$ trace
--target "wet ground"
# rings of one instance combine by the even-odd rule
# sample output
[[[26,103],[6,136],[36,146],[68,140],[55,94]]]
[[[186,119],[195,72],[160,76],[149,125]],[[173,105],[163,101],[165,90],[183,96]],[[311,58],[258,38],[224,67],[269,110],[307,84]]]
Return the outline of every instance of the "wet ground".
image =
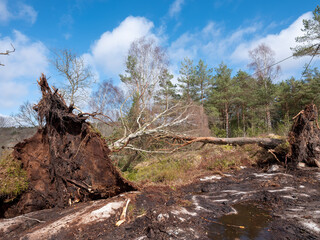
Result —
[[[0,239],[134,239],[138,240],[147,239],[270,239],[320,239],[320,172],[316,169],[302,169],[288,172],[283,169],[273,172],[264,172],[255,168],[246,168],[229,174],[204,176],[190,185],[176,189],[160,187],[147,187],[138,192],[127,193],[113,198],[85,203],[79,203],[66,209],[50,209],[32,213],[11,219],[0,219]],[[128,198],[131,200],[127,210],[126,222],[117,227],[115,224],[119,219]]]

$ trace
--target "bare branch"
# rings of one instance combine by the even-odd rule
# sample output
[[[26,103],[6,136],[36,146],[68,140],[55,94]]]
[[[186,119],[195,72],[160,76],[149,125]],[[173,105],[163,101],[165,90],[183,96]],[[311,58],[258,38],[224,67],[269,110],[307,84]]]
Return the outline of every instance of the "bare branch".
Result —
[[[12,50],[7,50],[4,52],[0,52],[0,55],[8,55],[16,51],[15,50],[15,49],[13,45],[11,43]],[[4,66],[4,64],[0,63],[0,66]]]

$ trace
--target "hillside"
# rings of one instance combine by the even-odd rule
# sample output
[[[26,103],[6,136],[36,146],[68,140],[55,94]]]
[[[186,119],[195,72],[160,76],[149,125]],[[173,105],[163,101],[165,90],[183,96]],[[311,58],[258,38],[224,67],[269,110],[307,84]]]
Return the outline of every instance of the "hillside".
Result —
[[[12,127],[8,128],[0,128],[0,154],[1,156],[2,152],[4,149],[13,147],[16,143],[20,142],[23,140],[32,136],[36,133],[37,129],[38,128],[32,127],[21,127],[17,128],[15,127]]]

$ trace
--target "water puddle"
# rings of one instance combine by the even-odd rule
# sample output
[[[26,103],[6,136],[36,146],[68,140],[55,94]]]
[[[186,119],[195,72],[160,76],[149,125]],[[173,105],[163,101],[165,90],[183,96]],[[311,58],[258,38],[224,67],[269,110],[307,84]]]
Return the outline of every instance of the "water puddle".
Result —
[[[209,227],[208,236],[210,239],[225,240],[230,240],[228,239],[237,240],[250,240],[248,239],[260,240],[269,239],[270,235],[268,227],[269,223],[271,220],[270,211],[263,209],[252,204],[236,204],[232,206],[237,212],[236,214],[225,215],[218,219],[212,221],[208,220],[213,223]]]

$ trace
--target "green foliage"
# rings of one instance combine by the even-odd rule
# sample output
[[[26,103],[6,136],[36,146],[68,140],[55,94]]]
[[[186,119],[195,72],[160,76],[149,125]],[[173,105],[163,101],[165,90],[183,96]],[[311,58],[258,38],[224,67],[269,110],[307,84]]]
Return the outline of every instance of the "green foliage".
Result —
[[[195,74],[195,69],[193,65],[193,61],[188,58],[185,58],[183,62],[181,62],[180,71],[179,69],[180,76],[178,79],[179,84],[178,85],[181,89],[182,94],[182,98],[187,100],[189,103],[191,100],[196,101],[197,97],[197,91],[195,85],[196,85]]]
[[[28,187],[27,176],[25,171],[21,168],[21,164],[18,160],[14,159],[10,152],[4,152],[0,158],[0,197],[8,198],[12,198],[17,196],[27,189]]]
[[[195,79],[195,90],[197,94],[196,99],[194,99],[198,101],[203,105],[205,99],[206,99],[209,92],[208,91],[209,82],[212,80],[212,73],[213,69],[209,68],[210,69],[206,69],[209,67],[204,63],[204,61],[200,59],[197,66],[196,65],[194,69]]]
[[[209,94],[208,100],[209,104],[214,104],[219,110],[222,114],[224,119],[224,123],[226,135],[226,137],[229,137],[229,125],[230,121],[229,116],[230,112],[230,107],[234,100],[234,86],[232,81],[231,74],[232,70],[229,68],[222,62],[217,69],[215,68],[216,73],[211,81],[211,88],[210,86],[211,91]]]
[[[217,126],[213,125],[211,128],[211,131],[213,136],[225,138],[226,136],[226,130]]]
[[[301,45],[299,45],[292,49],[294,53],[295,56],[300,56],[311,55],[315,54],[319,55],[319,51],[317,51],[319,46],[320,34],[320,8],[318,5],[313,12],[313,16],[312,19],[305,19],[303,20],[303,24],[304,28],[300,30],[305,34],[302,36],[300,36],[296,38],[296,42],[300,43],[304,43]]]

